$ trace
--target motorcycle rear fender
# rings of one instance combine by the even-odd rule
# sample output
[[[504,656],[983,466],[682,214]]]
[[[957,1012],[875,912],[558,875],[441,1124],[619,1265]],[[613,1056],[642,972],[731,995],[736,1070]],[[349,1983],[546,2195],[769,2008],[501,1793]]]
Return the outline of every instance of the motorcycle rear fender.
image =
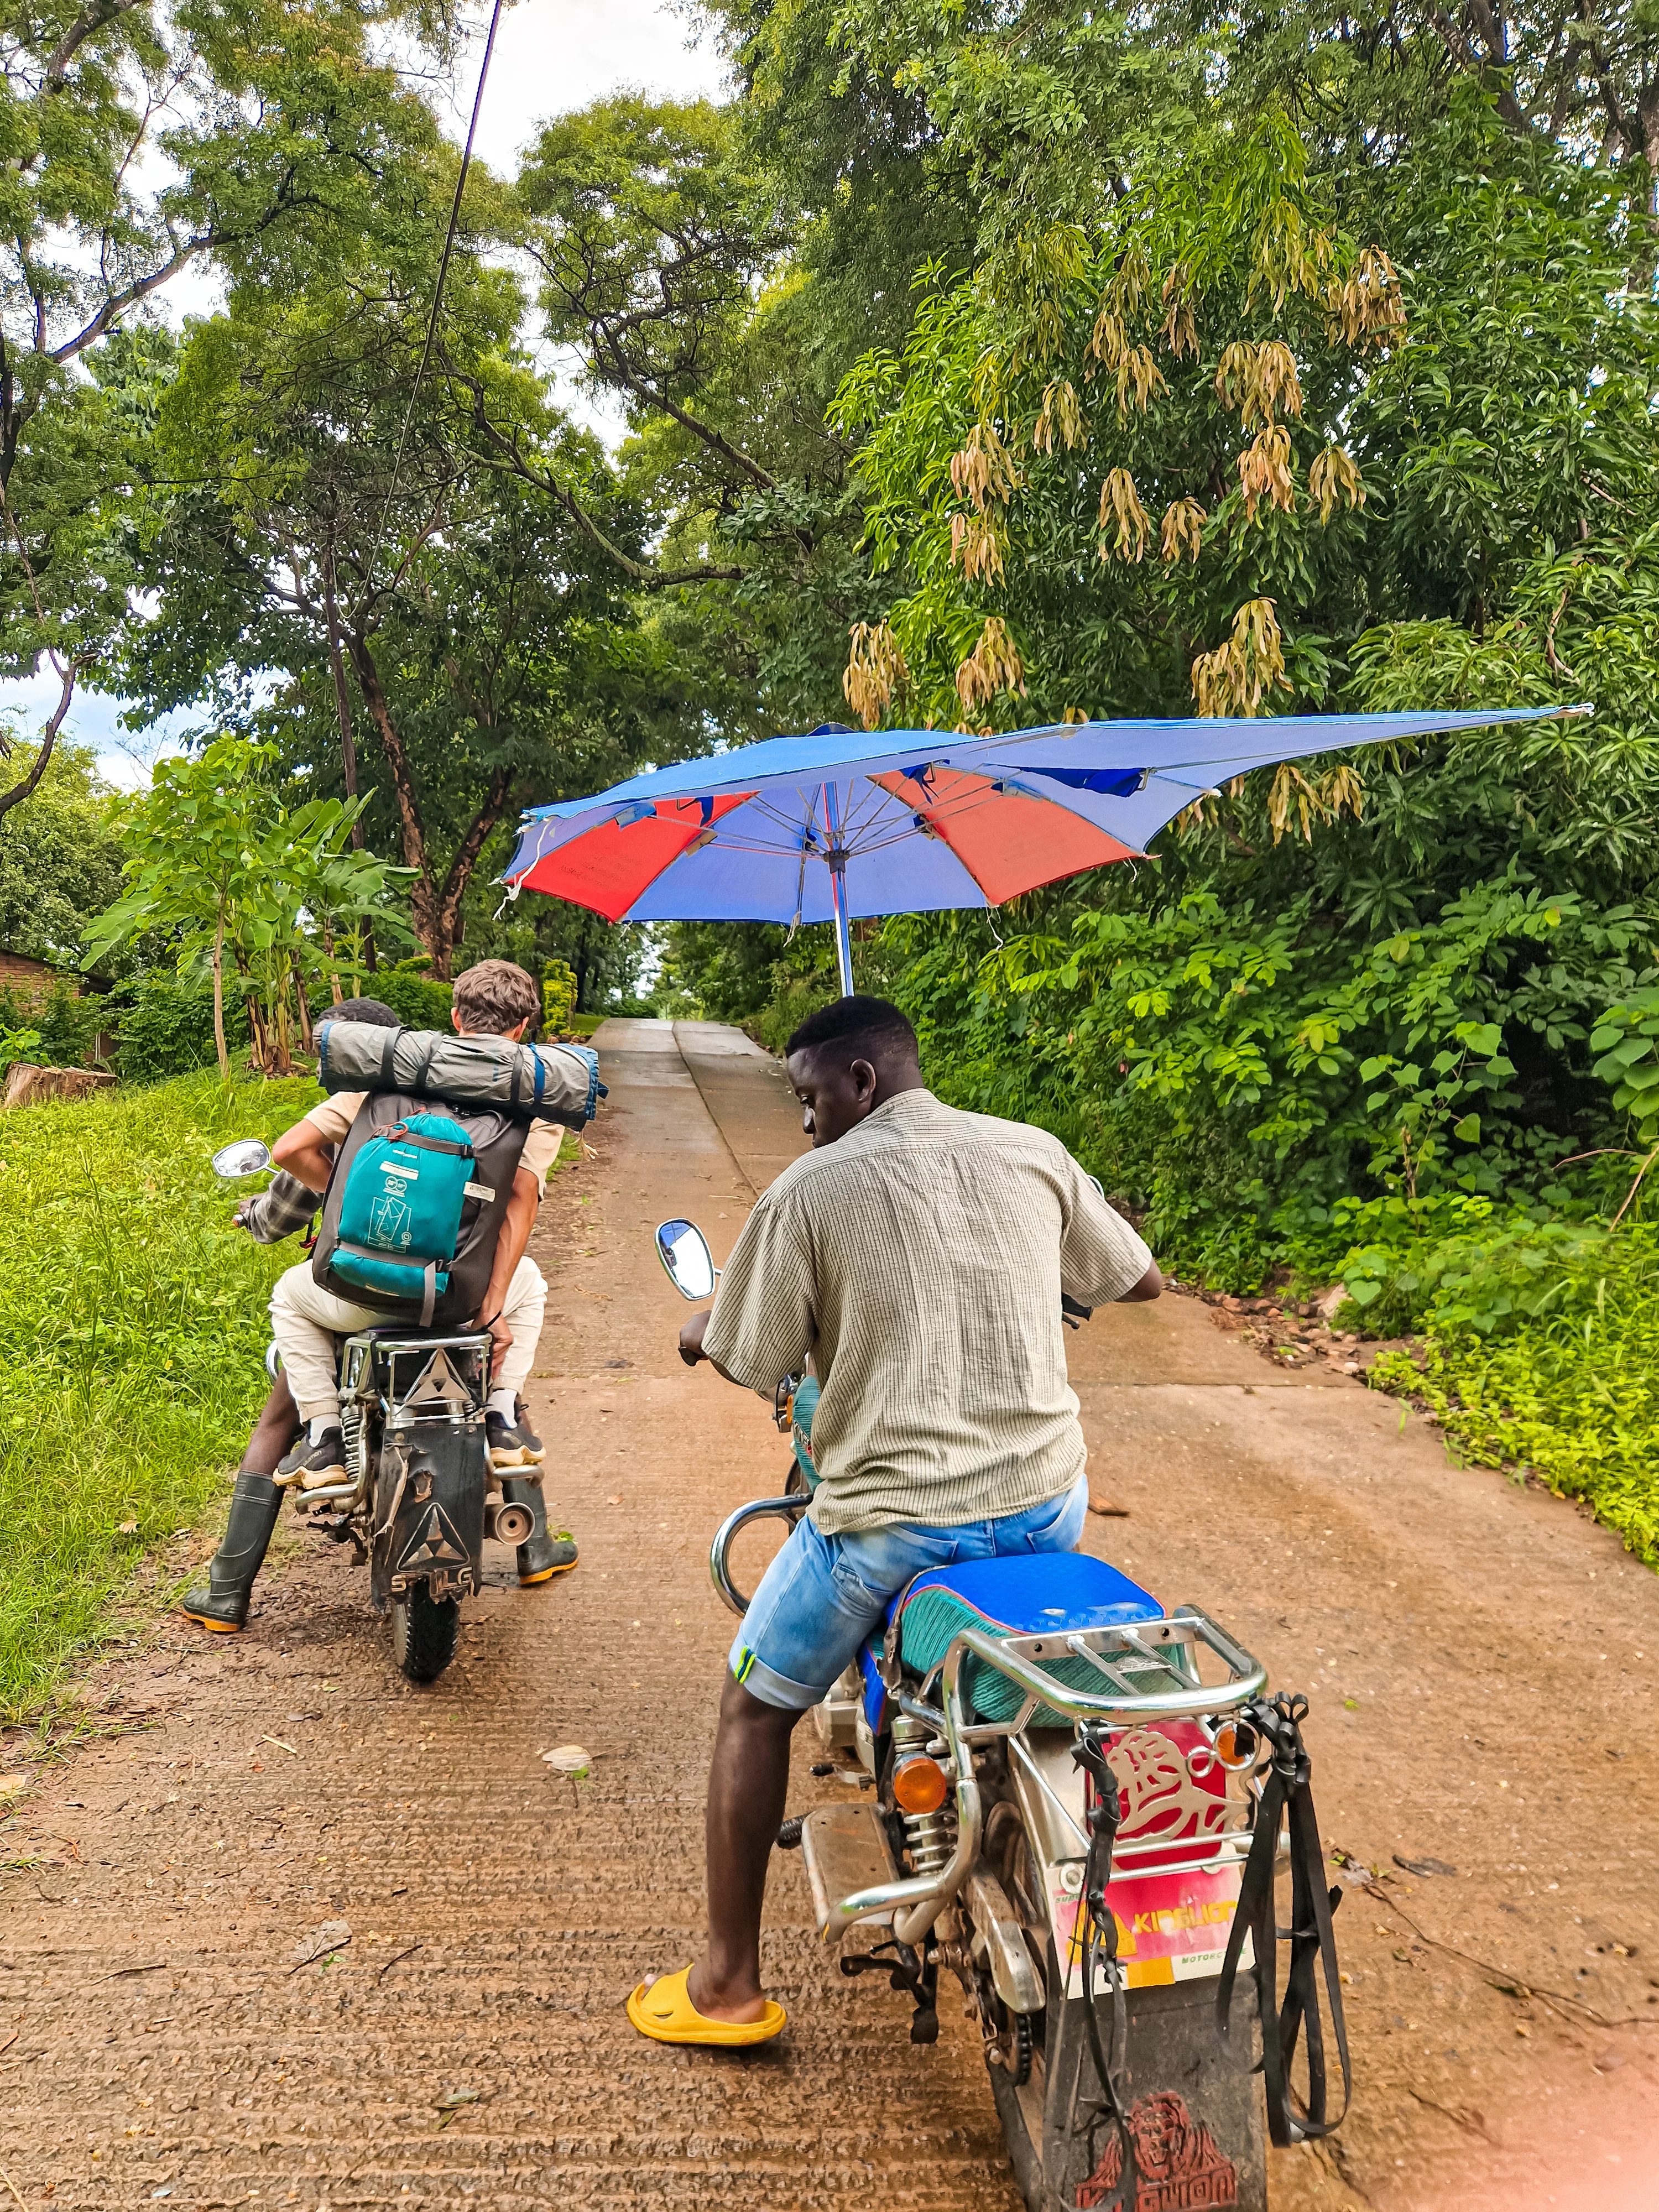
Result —
[[[484,1429],[471,1421],[426,1420],[412,1423],[401,1437],[389,1431],[383,1437],[375,1486],[372,1589],[378,1607],[416,1582],[428,1582],[435,1595],[476,1595],[481,1587],[488,1465]]]

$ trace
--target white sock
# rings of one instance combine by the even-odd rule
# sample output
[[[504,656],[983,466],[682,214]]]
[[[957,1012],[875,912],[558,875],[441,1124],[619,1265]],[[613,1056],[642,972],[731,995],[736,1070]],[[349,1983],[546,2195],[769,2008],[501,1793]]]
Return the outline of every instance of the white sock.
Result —
[[[313,1446],[318,1445],[331,1430],[338,1431],[341,1427],[340,1415],[336,1412],[312,1418],[308,1425],[308,1441]]]
[[[516,1391],[511,1388],[498,1388],[491,1391],[488,1401],[488,1408],[498,1412],[510,1426],[516,1425]]]

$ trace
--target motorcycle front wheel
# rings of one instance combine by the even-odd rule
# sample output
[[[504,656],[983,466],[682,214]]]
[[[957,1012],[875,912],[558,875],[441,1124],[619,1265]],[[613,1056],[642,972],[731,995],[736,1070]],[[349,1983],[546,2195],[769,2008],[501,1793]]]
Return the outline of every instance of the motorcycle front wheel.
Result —
[[[459,1604],[454,1598],[434,1601],[425,1582],[416,1582],[403,1595],[393,1596],[390,1608],[393,1658],[404,1675],[413,1683],[428,1683],[437,1679],[453,1658],[458,1638]]]

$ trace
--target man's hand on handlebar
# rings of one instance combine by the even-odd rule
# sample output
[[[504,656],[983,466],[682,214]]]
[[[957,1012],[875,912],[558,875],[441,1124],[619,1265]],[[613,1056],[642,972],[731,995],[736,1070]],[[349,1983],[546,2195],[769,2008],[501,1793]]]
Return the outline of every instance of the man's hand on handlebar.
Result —
[[[695,1366],[708,1357],[702,1350],[702,1341],[712,1309],[706,1309],[690,1316],[681,1328],[678,1337],[678,1350],[681,1359],[689,1366]]]

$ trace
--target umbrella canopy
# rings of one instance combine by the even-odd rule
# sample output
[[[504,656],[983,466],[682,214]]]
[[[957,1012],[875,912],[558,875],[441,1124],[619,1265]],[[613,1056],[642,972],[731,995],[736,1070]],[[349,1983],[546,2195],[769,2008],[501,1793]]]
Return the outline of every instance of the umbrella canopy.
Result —
[[[832,725],[636,775],[597,795],[530,811],[505,880],[589,908],[611,921],[716,920],[836,923],[844,989],[851,991],[848,919],[940,908],[986,908],[1079,872],[1141,854],[1150,837],[1195,799],[1248,770],[1318,753],[1583,709],[1539,708],[1440,715],[1430,713],[1095,722],[978,736],[940,730],[862,732]]]

